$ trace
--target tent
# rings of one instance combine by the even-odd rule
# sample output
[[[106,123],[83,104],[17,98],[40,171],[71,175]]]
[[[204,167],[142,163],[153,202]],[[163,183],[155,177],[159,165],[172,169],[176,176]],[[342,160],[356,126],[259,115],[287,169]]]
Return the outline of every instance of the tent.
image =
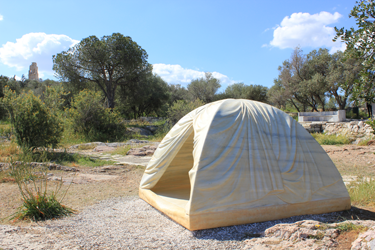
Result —
[[[181,119],[163,139],[146,168],[140,184],[139,194],[141,198],[189,230],[196,230],[279,219],[297,215],[314,214],[346,210],[350,208],[350,199],[340,174],[331,160],[322,148],[304,128],[287,114],[272,106],[254,101],[239,99],[227,99],[207,104],[192,111]]]

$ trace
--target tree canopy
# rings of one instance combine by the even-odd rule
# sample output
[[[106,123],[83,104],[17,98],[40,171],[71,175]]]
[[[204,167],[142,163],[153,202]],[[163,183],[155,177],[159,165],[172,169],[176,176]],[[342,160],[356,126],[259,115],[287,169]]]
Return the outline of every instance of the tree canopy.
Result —
[[[131,81],[136,81],[138,77],[143,71],[148,70],[147,53],[135,42],[130,38],[119,33],[115,33],[110,36],[104,36],[100,39],[95,36],[91,36],[82,40],[82,41],[69,49],[53,56],[53,68],[60,79],[64,81],[68,81],[75,84],[80,84],[90,82],[95,83],[104,94],[107,100],[107,105],[110,109],[115,107],[115,97],[116,89],[121,85],[130,85]]]
[[[208,103],[214,101],[214,97],[217,90],[221,87],[220,82],[218,79],[214,78],[210,72],[206,72],[204,79],[203,77],[198,79],[193,80],[187,87],[189,97],[193,102],[195,99],[199,99],[205,103]]]
[[[374,41],[375,37],[375,0],[361,0],[356,2],[356,4],[351,11],[349,15],[350,19],[352,17],[356,19],[357,29],[351,28],[347,30],[343,28],[339,29],[335,26],[336,34],[334,41],[340,39],[345,42],[347,47],[345,53],[347,58],[355,58],[361,60],[363,67],[360,73],[360,78],[356,81],[352,91],[352,99],[357,101],[359,98],[363,98],[368,102],[375,102],[375,45]]]
[[[230,85],[225,89],[224,93],[218,95],[217,98],[218,99],[234,98],[235,99],[246,99],[263,102],[267,102],[267,94],[268,88],[264,86],[258,85],[246,85],[243,83],[235,83],[231,85]]]
[[[349,59],[345,58],[342,52],[337,52],[331,55],[327,49],[312,50],[309,54],[305,55],[298,46],[293,52],[291,58],[283,62],[282,66],[279,67],[279,75],[269,93],[270,101],[278,105],[285,105],[285,103],[291,103],[298,111],[302,108],[305,112],[307,107],[311,107],[311,109],[317,111],[318,105],[325,111],[326,97],[334,97],[339,109],[345,109],[348,98],[352,92],[353,87],[355,82],[361,69],[360,61],[353,58]]]

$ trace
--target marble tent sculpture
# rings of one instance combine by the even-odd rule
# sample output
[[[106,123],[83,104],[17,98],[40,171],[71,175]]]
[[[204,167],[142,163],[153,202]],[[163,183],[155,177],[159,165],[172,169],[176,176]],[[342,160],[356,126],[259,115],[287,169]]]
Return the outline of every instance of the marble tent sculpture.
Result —
[[[307,131],[287,114],[267,104],[248,100],[234,99],[227,99],[207,104],[194,110],[182,118],[164,138],[155,152],[145,171],[141,181],[139,192],[140,197],[157,209],[190,230],[195,230],[272,220],[299,215],[324,213],[349,209],[351,205],[349,196],[338,170],[323,149]]]

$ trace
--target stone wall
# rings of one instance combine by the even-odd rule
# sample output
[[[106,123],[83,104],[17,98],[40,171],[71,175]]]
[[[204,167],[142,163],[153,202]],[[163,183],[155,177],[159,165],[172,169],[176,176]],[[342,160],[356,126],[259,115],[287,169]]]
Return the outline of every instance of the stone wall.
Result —
[[[356,144],[363,140],[372,139],[374,138],[373,129],[367,124],[363,121],[349,121],[347,122],[337,122],[333,123],[327,122],[313,122],[309,123],[305,122],[301,124],[305,129],[311,133],[316,132],[320,132],[324,133],[328,135],[343,135],[348,136],[353,139],[354,143]]]

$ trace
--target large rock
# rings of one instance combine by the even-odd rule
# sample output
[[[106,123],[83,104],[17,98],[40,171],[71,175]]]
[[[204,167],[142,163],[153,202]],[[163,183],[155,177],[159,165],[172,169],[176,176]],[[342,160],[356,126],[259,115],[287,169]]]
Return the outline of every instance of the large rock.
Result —
[[[259,234],[260,238],[254,238],[244,241],[248,244],[242,249],[273,249],[277,250],[290,249],[332,249],[338,246],[337,238],[341,232],[337,228],[340,223],[325,224],[314,220],[303,220],[305,221],[300,221],[290,224],[278,224],[268,229],[263,233]],[[375,245],[375,228],[374,226],[375,222],[371,221],[347,221],[341,223],[352,223],[356,225],[361,225],[367,227],[373,227],[365,233],[360,234],[357,240],[352,243],[352,249],[374,249]]]
[[[352,243],[352,250],[358,250],[362,249],[367,250],[371,250],[375,249],[375,227],[372,227],[371,229],[365,232],[360,234],[356,240]]]

